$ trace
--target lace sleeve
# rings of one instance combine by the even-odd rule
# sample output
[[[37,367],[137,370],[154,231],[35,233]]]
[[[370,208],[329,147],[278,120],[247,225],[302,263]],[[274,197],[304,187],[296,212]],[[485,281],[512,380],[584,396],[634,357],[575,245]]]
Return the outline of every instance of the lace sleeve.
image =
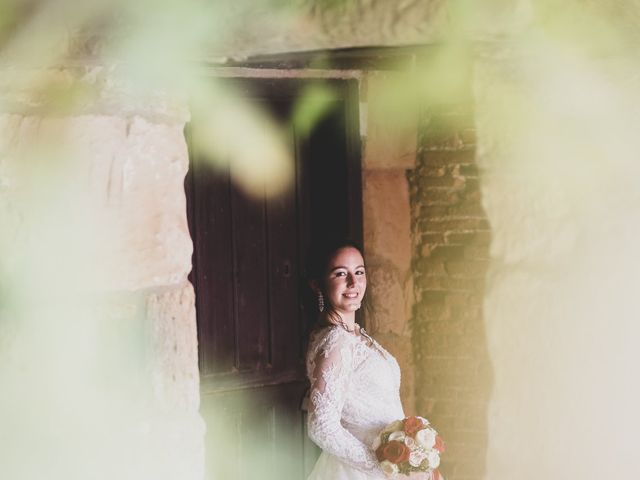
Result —
[[[311,377],[310,402],[308,420],[308,430],[310,438],[325,451],[335,456],[345,463],[357,469],[368,473],[381,471],[373,451],[355,437],[343,427],[340,421],[348,385],[353,369],[353,345],[345,338],[339,338],[330,342],[318,351],[313,362],[314,366]]]

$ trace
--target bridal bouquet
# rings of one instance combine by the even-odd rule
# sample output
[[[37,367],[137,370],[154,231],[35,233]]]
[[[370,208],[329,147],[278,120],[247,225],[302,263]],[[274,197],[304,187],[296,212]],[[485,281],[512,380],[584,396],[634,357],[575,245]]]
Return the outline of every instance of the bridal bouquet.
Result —
[[[445,451],[444,442],[424,417],[412,416],[401,420],[395,421],[382,430],[374,442],[373,448],[382,469],[388,477],[394,478],[399,474],[412,478],[427,478],[433,480],[440,480],[440,475],[437,469],[440,463],[440,455]]]

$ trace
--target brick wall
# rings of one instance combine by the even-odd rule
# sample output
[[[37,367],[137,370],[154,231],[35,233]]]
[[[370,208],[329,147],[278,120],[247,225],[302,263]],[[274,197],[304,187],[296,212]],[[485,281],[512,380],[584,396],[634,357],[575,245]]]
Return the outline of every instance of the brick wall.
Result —
[[[487,219],[482,207],[478,168],[475,162],[475,135],[473,125],[473,113],[467,102],[459,104],[425,108],[421,114],[416,168],[408,172],[411,200],[413,251],[412,267],[414,276],[416,301],[411,322],[416,378],[416,410],[426,415],[446,440],[448,449],[443,458],[442,471],[448,480],[468,480],[481,478],[485,468],[487,429],[487,410],[491,379],[482,312],[485,278],[489,260],[489,244],[491,236]]]

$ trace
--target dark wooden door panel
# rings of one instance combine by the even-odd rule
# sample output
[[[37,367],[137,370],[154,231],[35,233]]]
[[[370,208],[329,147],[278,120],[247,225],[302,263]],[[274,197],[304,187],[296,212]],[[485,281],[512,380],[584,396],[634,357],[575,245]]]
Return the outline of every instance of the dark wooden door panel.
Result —
[[[310,82],[306,80],[233,80],[249,101],[267,108],[288,135],[289,147],[295,162],[295,183],[279,196],[249,196],[237,187],[232,170],[211,167],[216,162],[205,162],[196,142],[190,144],[192,165],[187,181],[188,211],[194,246],[194,267],[192,278],[195,285],[201,379],[201,410],[207,424],[207,479],[243,479],[264,477],[263,472],[270,472],[269,478],[303,479],[313,465],[318,451],[307,438],[301,400],[307,387],[304,368],[304,355],[309,324],[314,315],[304,311],[300,303],[304,262],[311,242],[337,236],[348,236],[361,241],[361,209],[359,151],[357,116],[357,85],[355,81],[328,81],[335,88],[336,99],[327,115],[309,132],[302,132],[290,119],[298,93]],[[194,117],[191,128],[198,129],[198,119]]]
[[[299,362],[300,356],[297,347],[300,341],[300,311],[298,303],[299,296],[298,239],[291,227],[297,225],[295,189],[278,197],[268,199],[267,205],[269,256],[269,297],[270,301],[269,310],[271,321],[271,336],[269,340],[271,347],[270,364],[276,370],[292,370]]]
[[[230,196],[232,188],[228,171],[216,171],[202,160],[192,162],[192,182],[190,199],[192,216],[191,229],[194,242],[194,284],[197,290],[196,299],[196,308],[198,312],[207,312],[207,321],[198,321],[198,335],[200,345],[206,347],[200,349],[200,371],[204,375],[233,371],[236,365],[236,338],[234,298],[234,270],[233,257],[232,219]]]
[[[267,362],[269,352],[268,331],[269,316],[268,301],[268,279],[265,199],[249,197],[238,189],[232,189],[231,206],[233,221],[233,249],[231,253],[235,260],[234,277],[234,287],[236,306],[236,327],[240,341],[235,345],[237,358],[237,368],[241,371],[250,371],[264,367]]]

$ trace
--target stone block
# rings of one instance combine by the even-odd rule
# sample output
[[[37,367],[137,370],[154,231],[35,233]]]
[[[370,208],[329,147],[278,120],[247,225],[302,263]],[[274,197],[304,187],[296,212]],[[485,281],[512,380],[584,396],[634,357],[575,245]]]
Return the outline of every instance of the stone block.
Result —
[[[447,175],[448,171],[447,167],[443,165],[435,166],[430,165],[428,166],[423,166],[419,168],[419,173],[421,178],[439,178],[443,177]]]
[[[468,105],[463,106],[449,105],[450,106],[442,105],[439,112],[432,112],[423,123],[420,133],[420,150],[425,151],[434,152],[473,151],[476,143],[476,135],[473,127],[474,119],[469,110]],[[459,109],[455,113],[453,109]]]
[[[462,258],[464,252],[463,247],[459,246],[447,245],[441,245],[436,247],[430,252],[430,256],[435,259],[454,260],[458,260]]]
[[[443,234],[437,233],[426,233],[421,235],[420,239],[422,243],[427,244],[441,244],[445,242],[445,237]]]
[[[467,292],[473,292],[477,293],[482,291],[484,287],[484,277],[470,278],[461,278],[453,277],[446,275],[448,276],[421,276],[418,283],[420,289],[424,291],[429,290],[442,290],[454,292],[458,291]]]
[[[415,270],[418,274],[427,275],[446,275],[447,273],[445,269],[444,262],[438,259],[434,259],[430,257],[423,257],[415,260]]]
[[[189,412],[197,412],[199,405],[199,381],[196,316],[195,309],[195,294],[192,284],[186,281],[176,287],[151,294],[147,301],[146,313],[151,335],[150,341],[154,352],[152,370],[153,386],[156,398],[163,403],[168,410],[179,410]]]
[[[410,269],[411,255],[411,224],[408,185],[404,172],[400,170],[386,171],[368,171],[363,174],[363,197],[364,242],[367,253],[371,253],[389,260],[399,269],[406,270]]]
[[[185,280],[191,268],[192,245],[186,219],[186,201],[183,184],[188,165],[188,154],[181,125],[154,124],[141,117],[126,118],[112,116],[80,115],[73,117],[5,117],[4,124],[8,127],[2,142],[4,153],[1,165],[2,184],[12,188],[2,190],[3,203],[10,203],[17,215],[23,218],[23,235],[45,235],[52,245],[67,243],[70,257],[74,255],[73,246],[68,244],[71,237],[89,257],[84,263],[94,262],[95,266],[83,281],[88,288],[118,291],[141,289],[179,283]],[[53,218],[58,218],[57,228],[45,228]],[[34,225],[30,231],[25,227],[29,224]],[[60,250],[58,257],[66,255]]]
[[[471,149],[464,149],[462,150],[448,151],[426,152],[424,155],[424,164],[432,167],[445,166],[453,166],[463,164],[475,164],[475,150]]]
[[[417,147],[417,130],[418,110],[415,98],[407,86],[409,82],[404,74],[388,73],[381,74],[372,74],[368,76],[366,81],[367,93],[366,140],[363,156],[364,169],[410,169],[415,167],[415,163]]]
[[[426,177],[421,180],[421,185],[426,188],[431,187],[440,187],[459,188],[465,185],[464,181],[461,177],[445,176],[439,177]]]
[[[113,257],[115,269],[111,288],[132,290],[178,283],[185,279],[191,268],[191,241],[186,221],[186,202],[183,183],[188,166],[188,154],[181,126],[154,124],[140,117],[129,119],[109,117],[91,117],[76,120],[71,129],[73,137],[86,151],[89,168],[89,181],[95,196],[95,203],[100,206],[112,232],[117,232],[109,254]]]
[[[151,352],[149,369],[153,394],[153,413],[155,417],[151,419],[151,447],[162,457],[158,464],[163,465],[163,474],[170,478],[180,478],[195,480],[202,478],[204,463],[204,442],[205,424],[199,413],[200,400],[195,297],[193,287],[187,280],[178,286],[153,292],[146,299],[146,321],[149,334],[148,340]]]
[[[441,219],[437,218],[433,219],[427,218],[428,219],[421,220],[419,226],[423,231],[434,232],[448,232],[475,231],[480,230],[489,231],[490,227],[488,221],[484,218],[471,218],[453,219],[449,218]]]
[[[446,292],[439,290],[423,290],[421,297],[421,302],[431,305],[443,305],[446,297]]]
[[[457,244],[475,246],[488,246],[491,241],[491,231],[485,231],[459,232],[449,232],[445,234],[447,244]]]
[[[488,246],[482,246],[470,245],[464,247],[464,258],[469,259],[473,259],[488,260],[490,259],[489,250]]]
[[[130,120],[124,145],[113,158],[110,175],[94,179],[94,185],[102,185],[108,210],[123,235],[118,245],[121,249],[117,254],[122,266],[121,274],[115,276],[118,288],[132,289],[175,284],[184,280],[191,269],[192,244],[187,224],[184,180],[188,167],[188,155],[182,125],[164,125],[151,123],[140,117]]]
[[[447,215],[453,219],[466,218],[486,219],[486,213],[480,202],[480,195],[473,194],[465,191],[463,196],[464,200],[457,204],[447,208]]]
[[[477,165],[475,164],[462,164],[458,166],[458,168],[457,173],[462,176],[469,177],[478,177],[479,175],[479,169]]]
[[[485,276],[488,270],[489,264],[489,260],[479,260],[468,260],[450,261],[445,263],[445,269],[448,274],[453,275],[457,275],[471,277],[481,277]]]
[[[425,206],[450,206],[458,204],[462,201],[463,196],[459,190],[454,190],[444,187],[432,187],[430,188],[425,188],[420,191],[418,198],[421,204]]]
[[[446,6],[434,0],[413,4],[396,3],[379,0],[355,0],[347,3],[322,3],[294,2],[287,4],[286,14],[275,15],[271,4],[240,3],[227,10],[221,11],[222,18],[218,19],[225,28],[232,28],[228,33],[216,41],[213,53],[220,57],[243,58],[259,55],[287,52],[351,48],[355,46],[391,45],[411,45],[436,44],[447,30],[448,19]]]
[[[65,119],[83,115],[100,115],[127,118],[139,115],[158,123],[177,124],[184,124],[190,117],[184,90],[171,88],[160,78],[154,78],[157,82],[153,87],[139,78],[132,79],[130,67],[123,64],[71,66],[65,67],[58,65],[50,67],[28,65],[10,65],[5,63],[0,69],[0,102],[7,111],[22,112],[27,116],[37,118],[44,117]]]
[[[411,309],[407,309],[406,294],[404,286],[407,272],[401,272],[389,262],[378,261],[370,256],[368,260],[367,272],[369,293],[373,308],[373,314],[369,325],[373,333],[384,332],[391,332],[402,334],[406,332]]]

